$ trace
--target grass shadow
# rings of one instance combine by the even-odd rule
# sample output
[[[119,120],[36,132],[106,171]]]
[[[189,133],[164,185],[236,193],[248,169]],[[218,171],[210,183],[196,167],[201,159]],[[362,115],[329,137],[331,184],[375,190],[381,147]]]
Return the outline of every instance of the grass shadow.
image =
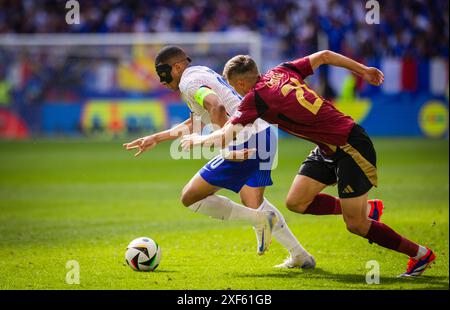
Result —
[[[236,277],[245,278],[276,278],[291,279],[298,278],[315,280],[328,281],[330,284],[330,288],[332,288],[332,283],[337,282],[356,285],[366,285],[366,279],[364,274],[351,274],[335,273],[319,268],[312,270],[293,269],[285,270],[278,270],[274,272],[266,274],[257,274],[245,273],[235,274]],[[406,289],[416,289],[449,290],[449,278],[446,276],[431,276],[425,275],[420,277],[403,278],[393,277],[380,277],[380,285],[371,285],[370,289],[387,288],[384,286],[395,285],[396,290],[400,286],[406,285]]]

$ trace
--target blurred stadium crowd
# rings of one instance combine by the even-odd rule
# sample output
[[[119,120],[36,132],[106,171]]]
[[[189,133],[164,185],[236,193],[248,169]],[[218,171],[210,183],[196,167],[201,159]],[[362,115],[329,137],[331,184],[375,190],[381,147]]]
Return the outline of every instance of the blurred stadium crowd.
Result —
[[[173,31],[181,32],[228,31],[255,30],[267,37],[278,38],[283,44],[283,54],[288,57],[310,53],[317,49],[317,33],[321,31],[327,34],[330,49],[357,57],[386,56],[404,56],[408,55],[424,57],[440,56],[448,56],[449,28],[449,0],[380,0],[381,15],[379,28],[368,25],[365,20],[365,0],[316,0],[312,1],[298,0],[250,0],[228,1],[186,0],[121,1],[115,0],[89,1],[80,0],[81,14],[81,23],[77,25],[68,25],[63,17],[65,1],[51,0],[42,1],[28,0],[0,0],[0,33],[58,33],[157,32]]]
[[[378,0],[380,8],[380,24],[368,24],[366,20],[368,9],[366,0],[242,0],[222,1],[200,0],[78,0],[80,11],[80,24],[66,23],[66,0],[0,0],[0,137],[11,137],[22,131],[24,138],[28,133],[53,132],[77,132],[100,128],[141,128],[166,127],[183,119],[186,110],[178,95],[162,87],[154,70],[153,58],[160,45],[140,44],[72,44],[73,34],[103,34],[93,39],[117,38],[116,33],[186,33],[219,32],[242,38],[244,49],[238,44],[214,44],[208,43],[185,45],[195,64],[207,65],[220,73],[227,58],[240,53],[249,53],[248,30],[260,33],[262,58],[260,65],[263,72],[285,60],[301,57],[325,48],[347,55],[368,65],[380,68],[385,74],[385,83],[380,87],[373,87],[340,68],[325,65],[307,81],[325,97],[334,100],[352,102],[359,98],[370,98],[370,103],[355,103],[359,117],[370,131],[382,135],[413,135],[422,134],[417,122],[419,108],[430,99],[448,100],[449,6],[449,0]],[[56,34],[70,34],[59,38],[61,45],[41,44],[1,44],[13,37],[28,41],[30,37],[19,37],[23,34]],[[447,107],[441,107],[438,114],[427,116],[432,127],[436,124],[447,130]],[[401,114],[406,121],[398,123],[397,119],[378,119]],[[378,126],[381,121],[395,127]]]

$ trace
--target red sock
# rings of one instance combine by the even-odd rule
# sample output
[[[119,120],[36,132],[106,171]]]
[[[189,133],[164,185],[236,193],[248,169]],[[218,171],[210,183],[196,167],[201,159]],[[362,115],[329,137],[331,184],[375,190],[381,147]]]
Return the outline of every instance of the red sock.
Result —
[[[374,221],[371,221],[371,225],[367,234],[365,237],[366,238],[371,241],[374,242],[383,247],[403,253],[411,257],[413,257],[417,255],[419,247],[417,244],[403,237],[397,233],[388,226],[382,223]]]
[[[339,198],[334,197],[326,194],[317,194],[313,201],[304,212],[306,214],[321,215],[342,214]]]

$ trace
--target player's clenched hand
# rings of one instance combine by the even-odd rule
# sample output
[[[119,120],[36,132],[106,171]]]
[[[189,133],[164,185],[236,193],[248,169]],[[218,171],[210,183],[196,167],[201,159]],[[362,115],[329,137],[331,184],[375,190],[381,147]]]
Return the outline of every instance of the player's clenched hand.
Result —
[[[381,85],[384,81],[384,75],[379,69],[372,67],[368,67],[365,71],[363,75],[362,74],[363,79],[373,85],[377,86]]]
[[[227,151],[227,153],[223,155],[224,158],[230,161],[240,162],[248,159],[251,158],[252,155],[255,154],[256,150],[257,149],[253,148],[251,149],[246,149],[230,151]]]
[[[134,156],[138,156],[144,152],[153,148],[157,143],[155,136],[152,135],[144,137],[140,138],[128,143],[124,143],[123,146],[126,150],[131,150],[136,149],[139,151]]]
[[[196,145],[201,145],[203,141],[201,136],[196,133],[194,133],[190,135],[186,135],[181,138],[181,146],[184,151],[186,151]]]

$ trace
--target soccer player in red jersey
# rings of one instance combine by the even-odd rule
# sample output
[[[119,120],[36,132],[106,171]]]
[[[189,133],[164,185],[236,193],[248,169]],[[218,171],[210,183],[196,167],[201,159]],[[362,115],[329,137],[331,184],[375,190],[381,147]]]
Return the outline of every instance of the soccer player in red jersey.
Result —
[[[353,233],[387,248],[410,256],[406,272],[401,276],[419,276],[435,259],[435,254],[428,248],[417,244],[400,235],[386,225],[367,217],[368,190],[377,185],[376,153],[373,145],[365,130],[352,119],[339,111],[328,101],[309,88],[304,79],[310,75],[321,65],[327,64],[345,68],[358,75],[371,84],[378,86],[383,83],[384,75],[378,68],[367,67],[344,56],[330,51],[322,51],[306,57],[282,64],[261,75],[256,64],[250,56],[238,55],[229,60],[224,69],[224,76],[240,95],[245,96],[238,110],[227,125],[220,130],[206,136],[191,135],[183,138],[182,145],[186,148],[197,145],[230,141],[242,126],[252,123],[259,118],[278,125],[282,129],[295,136],[315,143],[318,147],[313,150],[301,166],[286,199],[287,208],[293,212],[316,214],[334,214],[336,209],[341,210],[348,230]],[[320,193],[324,188],[337,183],[339,198]]]

